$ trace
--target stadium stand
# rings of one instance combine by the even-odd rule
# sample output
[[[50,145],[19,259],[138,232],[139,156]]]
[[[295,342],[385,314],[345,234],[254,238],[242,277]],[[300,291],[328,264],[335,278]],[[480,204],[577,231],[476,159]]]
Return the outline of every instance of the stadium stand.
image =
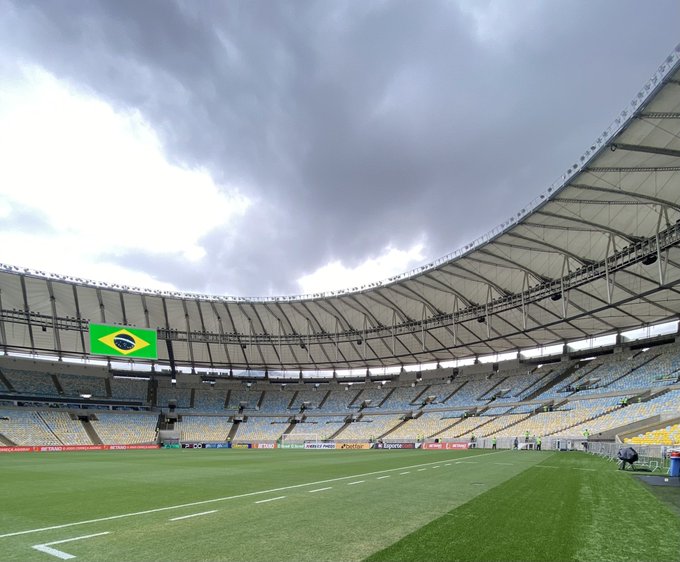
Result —
[[[5,368],[3,372],[5,376],[11,384],[17,393],[35,396],[60,396],[51,374],[45,372],[23,371]]]
[[[44,445],[61,445],[63,444],[41,416],[39,412],[35,411],[19,409],[2,409],[0,412],[0,433],[16,445],[21,446]]]
[[[282,390],[276,387],[275,389],[265,390],[263,398],[260,405],[260,413],[269,413],[282,412],[286,411],[293,395],[293,393]]]
[[[37,413],[44,421],[47,426],[55,435],[60,442],[67,445],[92,445],[93,443],[86,432],[82,423],[76,418],[74,420],[68,412],[50,410]]]
[[[364,441],[375,440],[397,425],[401,421],[398,416],[384,415],[373,415],[370,417],[365,416],[359,421],[350,423],[345,429],[344,428],[336,438],[340,440],[362,440]]]
[[[680,386],[677,382],[680,364],[680,345],[672,343],[649,348],[611,352],[582,361],[566,360],[534,368],[515,364],[503,371],[480,365],[469,376],[464,369],[454,377],[444,370],[424,371],[400,381],[399,377],[379,385],[375,382],[325,383],[315,387],[297,382],[290,384],[258,382],[213,381],[210,386],[186,377],[173,386],[168,377],[141,379],[95,376],[3,368],[4,394],[1,401],[9,415],[0,432],[6,441],[23,444],[91,444],[98,438],[105,444],[127,444],[155,442],[159,409],[165,410],[174,401],[183,419],[175,425],[184,441],[224,441],[231,430],[234,439],[245,441],[277,441],[285,431],[291,436],[316,434],[320,439],[367,440],[468,439],[473,433],[478,437],[522,437],[527,433],[538,436],[577,437],[587,429],[591,435],[612,431],[633,423],[680,417]],[[246,420],[234,427],[228,417],[241,409]],[[82,411],[90,411],[92,433],[88,434]],[[291,426],[291,416],[303,414],[303,420]],[[151,409],[149,413],[124,412],[141,408]],[[92,399],[77,401],[81,394],[92,394]],[[650,438],[659,440],[664,431],[656,431]],[[349,415],[362,417],[349,423],[346,419]],[[306,412],[300,412],[304,402],[309,402]]]
[[[149,383],[147,380],[124,378],[116,377],[112,377],[109,382],[111,390],[111,397],[120,400],[131,400],[144,402],[147,400]]]
[[[349,411],[349,406],[359,395],[361,391],[357,387],[349,386],[349,385],[341,389],[333,390],[326,400],[321,409],[324,413],[345,412]]]
[[[180,422],[176,423],[176,427],[180,432],[182,441],[193,442],[226,442],[232,425],[227,416],[213,416],[185,415]]]
[[[340,416],[309,416],[301,423],[295,424],[289,434],[292,437],[303,434],[312,434],[317,435],[319,439],[328,439],[340,430],[345,424],[344,417]]]
[[[286,418],[278,417],[261,417],[249,416],[247,421],[238,424],[238,428],[234,437],[234,441],[245,442],[255,442],[262,441],[266,442],[277,441],[290,424]]]
[[[194,400],[193,409],[197,411],[208,412],[223,412],[225,408],[226,393],[222,390],[211,388],[207,390],[199,389],[194,391]]]
[[[86,394],[96,398],[107,398],[107,392],[104,378],[92,377],[81,375],[60,374],[56,376],[65,396],[72,396],[74,397]]]
[[[656,444],[660,445],[671,446],[680,444],[680,424],[675,424],[669,426],[642,434],[636,437],[630,438],[625,440],[626,443],[644,445],[652,445]]]

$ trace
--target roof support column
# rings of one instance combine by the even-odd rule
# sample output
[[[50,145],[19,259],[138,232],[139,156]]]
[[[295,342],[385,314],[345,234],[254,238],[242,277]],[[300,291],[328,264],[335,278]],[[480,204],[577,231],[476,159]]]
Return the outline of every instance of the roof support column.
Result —
[[[277,344],[279,360],[282,361],[281,348],[281,319],[277,317]]]
[[[335,321],[335,363],[337,363],[339,355],[339,321],[337,317],[334,317]]]
[[[426,351],[425,334],[425,330],[424,325],[425,327],[426,311],[426,307],[424,303],[423,302],[421,313],[421,341],[422,351],[424,352]]]
[[[249,343],[248,346],[248,351],[247,356],[248,368],[250,368],[252,361],[252,356],[254,344],[253,343],[253,327],[252,320],[248,317],[248,339]]]
[[[48,280],[47,284],[48,290],[50,297],[50,301],[52,316],[52,324],[54,346],[61,361],[61,346],[59,330],[58,331],[57,322],[56,300],[53,289],[52,282]]]
[[[527,315],[526,308],[525,295],[529,287],[528,273],[525,270],[522,285],[521,299],[522,315],[522,320],[523,330],[527,330]]]
[[[1,316],[0,319],[0,343],[6,354],[7,342],[4,319],[3,321]],[[2,291],[0,288],[0,310],[4,309],[3,308],[2,303]]]
[[[487,338],[490,338],[490,325],[489,304],[492,300],[491,295],[491,286],[487,284],[487,290],[485,308],[485,315],[487,334]]]
[[[454,300],[452,312],[452,326],[454,343],[454,347],[458,345],[458,333],[457,324],[456,320],[458,315],[459,309],[459,305],[458,294],[454,295]]]
[[[563,319],[567,319],[567,312],[569,301],[569,292],[565,290],[564,286],[565,270],[567,275],[571,274],[568,257],[565,253],[563,256],[563,260],[560,283],[561,287],[562,303],[562,307]]]
[[[195,361],[193,348],[192,335],[190,321],[190,316],[188,312],[187,304],[185,300],[182,300],[182,305],[184,313],[185,321],[185,328],[187,335],[187,346],[188,346],[191,365],[192,372],[195,372]]]
[[[608,239],[605,255],[604,261],[606,286],[607,294],[607,303],[611,305],[613,291],[615,280],[615,275],[614,271],[610,276],[609,267],[609,263],[608,258],[610,254],[610,247],[616,253],[615,241],[613,236],[610,232]]]
[[[659,278],[659,286],[662,286],[664,284],[668,261],[668,249],[664,252],[665,260],[662,257],[659,241],[659,234],[661,226],[661,221],[662,215],[660,212],[657,224],[655,239],[658,268]],[[666,211],[666,220],[668,224],[668,216]]]
[[[395,355],[395,334],[396,316],[396,312],[393,308],[392,313],[392,317],[391,338],[391,350],[393,355]]]

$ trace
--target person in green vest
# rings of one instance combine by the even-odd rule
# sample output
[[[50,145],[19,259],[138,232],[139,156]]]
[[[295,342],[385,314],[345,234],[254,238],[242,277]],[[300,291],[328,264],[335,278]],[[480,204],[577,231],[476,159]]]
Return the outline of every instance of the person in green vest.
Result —
[[[495,436],[492,439],[492,449],[497,449],[497,440]]]
[[[529,430],[526,430],[525,433],[525,443],[529,441],[529,438],[530,434]]]
[[[585,440],[583,443],[584,450],[588,451],[588,442],[590,433],[588,429],[587,428],[583,431],[583,435],[585,439]]]
[[[541,436],[538,436],[536,439],[536,450],[540,451],[541,449],[542,439],[541,441]]]

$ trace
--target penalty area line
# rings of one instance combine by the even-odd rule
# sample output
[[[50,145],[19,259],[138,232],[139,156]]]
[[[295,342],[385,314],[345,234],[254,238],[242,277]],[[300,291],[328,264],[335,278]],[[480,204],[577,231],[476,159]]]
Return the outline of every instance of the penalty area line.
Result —
[[[92,534],[88,535],[55,541],[34,545],[31,547],[34,549],[64,560],[75,558],[75,556],[57,549],[51,548],[51,545],[61,544],[95,537],[110,534],[110,532],[102,532],[100,533]]]

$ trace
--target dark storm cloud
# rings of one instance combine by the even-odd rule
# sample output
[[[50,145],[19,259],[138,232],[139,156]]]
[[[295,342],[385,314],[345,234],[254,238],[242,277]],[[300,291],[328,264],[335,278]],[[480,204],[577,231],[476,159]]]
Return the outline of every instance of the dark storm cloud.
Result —
[[[0,1],[4,24],[0,22],[0,45],[7,56],[37,64],[123,109],[138,108],[159,132],[169,159],[188,167],[205,166],[220,185],[236,186],[257,201],[244,219],[210,233],[203,242],[209,256],[196,268],[141,253],[116,259],[184,288],[231,294],[278,294],[299,291],[294,280],[335,258],[352,267],[391,244],[404,249],[416,240],[427,239],[426,254],[435,259],[490,229],[542,191],[569,166],[623,108],[678,40],[679,4],[669,1],[641,5],[634,1],[517,3],[507,2],[466,2],[464,10],[452,2],[290,2],[46,1]],[[470,10],[501,10],[501,16],[480,37]]]

